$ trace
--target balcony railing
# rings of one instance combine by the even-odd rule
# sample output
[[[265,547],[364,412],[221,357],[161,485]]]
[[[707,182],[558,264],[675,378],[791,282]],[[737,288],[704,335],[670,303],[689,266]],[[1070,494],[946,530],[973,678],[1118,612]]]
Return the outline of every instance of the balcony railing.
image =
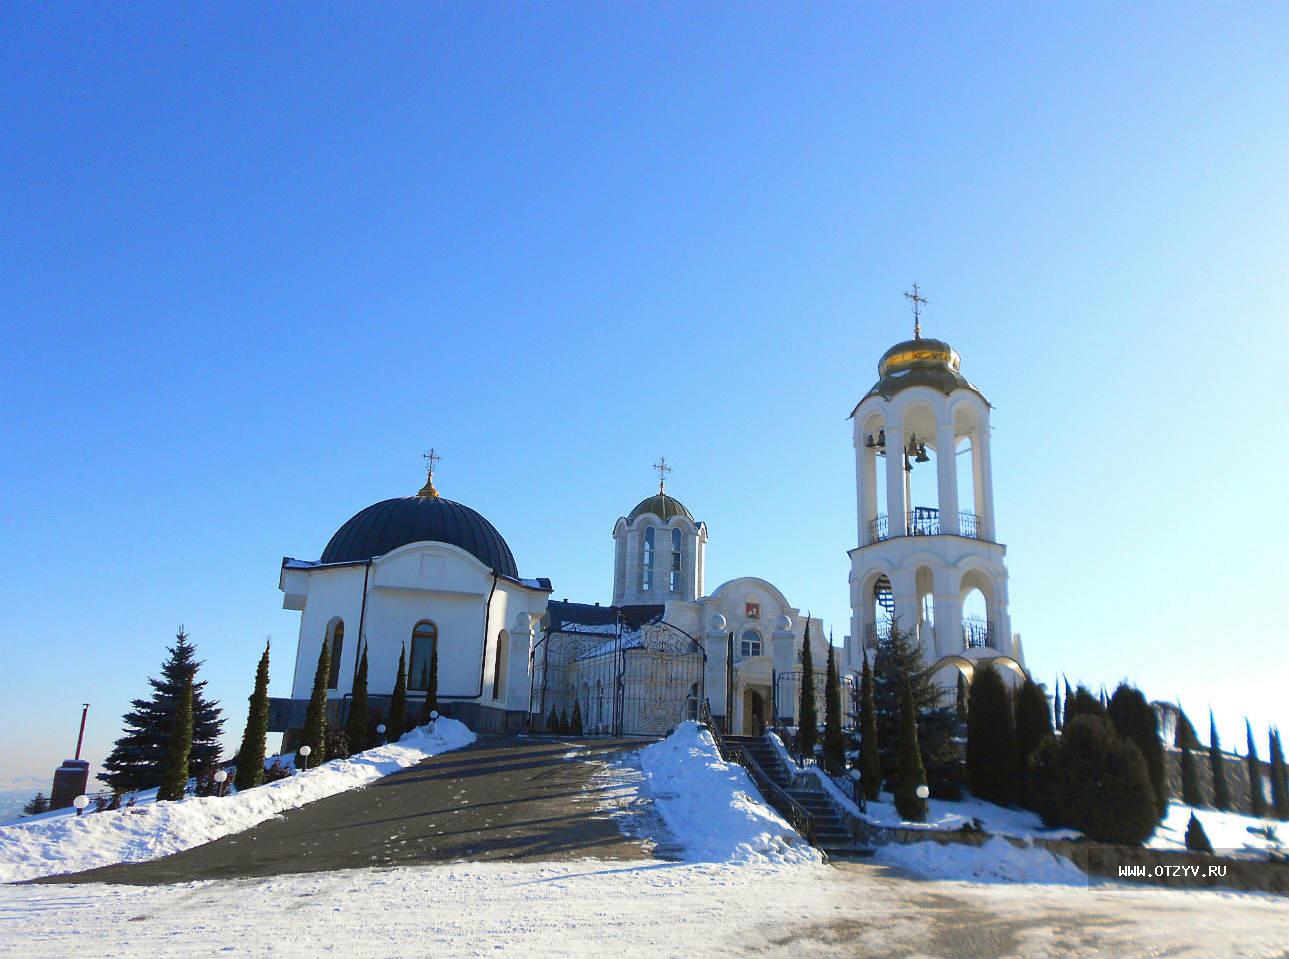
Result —
[[[887,539],[889,535],[888,526],[888,518],[886,514],[878,514],[869,524],[869,535],[870,542],[877,542]]]
[[[916,507],[906,514],[907,534],[913,536],[938,535],[948,532],[941,527],[940,509],[927,507]],[[979,518],[974,512],[960,511],[958,515],[958,527],[957,534],[966,538],[979,539],[983,538]],[[873,543],[885,540],[891,537],[888,515],[883,513],[876,516],[869,524],[869,542]]]
[[[939,510],[934,508],[918,507],[907,514],[908,535],[937,535],[941,532],[940,525]]]
[[[865,648],[872,649],[876,648],[879,641],[885,641],[889,640],[891,633],[891,621],[878,621],[880,622],[867,624],[865,628]]]
[[[962,620],[962,628],[964,648],[995,648],[995,623],[973,617]]]
[[[959,535],[968,538],[981,539],[979,518],[975,513],[967,511],[959,511]]]

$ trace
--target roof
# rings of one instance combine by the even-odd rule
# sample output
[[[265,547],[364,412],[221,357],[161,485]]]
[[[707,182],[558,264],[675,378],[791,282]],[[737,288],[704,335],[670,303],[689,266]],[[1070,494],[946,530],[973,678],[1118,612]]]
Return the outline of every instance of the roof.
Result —
[[[665,613],[665,605],[632,605],[618,607],[560,601],[550,601],[547,605],[547,612],[550,617],[550,632],[570,632],[616,634],[619,616],[624,629],[636,629],[648,623],[659,622]]]
[[[947,395],[959,389],[971,391],[989,405],[983,394],[960,373],[960,355],[945,341],[927,338],[916,338],[898,343],[884,353],[878,365],[879,379],[860,401],[879,395],[888,400],[901,391],[916,386],[925,386]],[[858,409],[858,403],[851,415]]]
[[[665,521],[675,516],[683,516],[693,522],[693,517],[685,506],[672,496],[660,492],[641,501],[628,515],[629,522],[644,514],[650,513]]]
[[[332,536],[322,554],[320,562],[326,564],[363,561],[415,542],[440,542],[456,546],[470,553],[499,575],[518,581],[518,571],[512,552],[495,527],[476,511],[462,504],[436,496],[415,496],[385,500],[368,507],[351,518]]]

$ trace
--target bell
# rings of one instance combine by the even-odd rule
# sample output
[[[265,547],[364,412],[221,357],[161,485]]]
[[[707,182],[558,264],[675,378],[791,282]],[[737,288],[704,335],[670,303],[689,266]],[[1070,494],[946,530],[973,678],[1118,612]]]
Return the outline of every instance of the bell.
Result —
[[[885,432],[883,428],[878,431],[877,444],[879,448],[885,449],[886,443]]]
[[[874,438],[872,434],[868,434],[865,444],[866,448],[872,449],[876,447],[876,443]]]
[[[919,463],[924,463],[929,462],[929,456],[927,455],[925,443],[921,443],[918,447],[915,461]]]

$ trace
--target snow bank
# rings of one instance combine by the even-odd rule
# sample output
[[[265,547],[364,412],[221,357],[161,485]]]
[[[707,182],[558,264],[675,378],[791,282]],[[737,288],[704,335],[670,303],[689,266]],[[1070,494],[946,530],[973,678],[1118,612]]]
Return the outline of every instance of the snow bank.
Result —
[[[441,717],[430,732],[423,726],[408,733],[398,743],[382,746],[231,796],[188,799],[0,827],[0,882],[9,882],[163,857],[252,827],[283,812],[364,785],[438,754],[473,743],[475,735],[459,721]]]
[[[1087,876],[1069,860],[1040,847],[1030,846],[1018,847],[1001,837],[993,837],[978,847],[955,843],[920,842],[911,844],[889,844],[878,848],[875,858],[878,862],[906,869],[931,878],[980,882],[1014,882],[1056,884],[1087,884]]]
[[[1163,849],[1184,849],[1186,829],[1192,812],[1199,820],[1215,851],[1220,854],[1234,853],[1262,857],[1274,850],[1285,851],[1289,846],[1289,823],[1211,809],[1192,807],[1172,800],[1164,819],[1147,842],[1147,847]],[[1276,831],[1278,842],[1250,830],[1259,830],[1269,826]]]
[[[779,864],[819,863],[822,857],[791,826],[761,800],[759,793],[743,767],[723,761],[709,731],[693,721],[682,723],[671,736],[640,751],[641,767],[651,798],[677,843],[683,846],[683,857],[690,862],[767,862]]]

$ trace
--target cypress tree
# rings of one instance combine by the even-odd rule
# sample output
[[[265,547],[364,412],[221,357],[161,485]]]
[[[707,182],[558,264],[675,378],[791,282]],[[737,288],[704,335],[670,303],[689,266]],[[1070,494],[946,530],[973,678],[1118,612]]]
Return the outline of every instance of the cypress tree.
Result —
[[[968,710],[967,770],[969,786],[973,794],[982,799],[1004,805],[1010,805],[1018,799],[1017,743],[1012,710],[1006,683],[992,664],[977,668],[971,687]]]
[[[1202,744],[1193,725],[1184,711],[1178,704],[1177,713],[1174,745],[1180,748],[1184,745],[1193,750],[1198,750],[1202,748]]]
[[[1060,688],[1059,683],[1054,686],[1054,693],[1052,699],[1053,722],[1055,729],[1062,729],[1062,718]]]
[[[407,730],[408,726],[407,722],[406,697],[407,689],[406,648],[404,643],[401,647],[395,682],[391,699],[389,717],[387,723],[388,738],[392,742],[397,742]]]
[[[561,709],[559,719],[559,732],[566,735],[570,733],[571,727],[571,721],[566,707]]]
[[[814,674],[809,632],[809,618],[807,620],[801,653],[801,684],[798,717],[797,747],[802,756],[809,757],[813,755],[813,749],[818,737],[817,732],[818,721],[815,694]]]
[[[1246,716],[1246,746],[1247,754],[1246,759],[1248,774],[1250,782],[1250,798],[1251,814],[1256,817],[1264,817],[1267,812],[1267,803],[1262,772],[1250,723]]]
[[[1213,806],[1219,810],[1229,810],[1231,806],[1230,793],[1226,778],[1225,763],[1221,751],[1213,713],[1210,709],[1210,729],[1209,760],[1213,785]]]
[[[1180,750],[1180,768],[1183,803],[1193,808],[1204,805],[1198,781],[1193,752],[1187,742],[1183,740]]]
[[[429,723],[431,719],[431,713],[437,710],[438,661],[437,646],[437,640],[431,644],[430,660],[428,672],[426,695],[423,709],[422,724]]]
[[[1271,770],[1272,802],[1273,811],[1276,818],[1282,820],[1289,820],[1289,777],[1286,772],[1286,767],[1279,730],[1274,728],[1269,731],[1269,754]]]
[[[902,724],[898,761],[897,784],[894,793],[894,802],[897,810],[904,821],[921,822],[926,819],[926,802],[917,796],[917,788],[925,783],[926,777],[919,746],[915,707],[911,689],[906,687],[901,706]]]
[[[269,698],[268,693],[270,645],[268,641],[259,661],[253,691],[249,701],[248,717],[241,744],[236,757],[236,772],[234,783],[239,791],[259,786],[263,781],[268,719]]]
[[[1065,687],[1062,726],[1063,730],[1065,725],[1070,721],[1071,717],[1069,710],[1073,700],[1073,693],[1067,677],[1064,680]]]
[[[558,733],[559,720],[555,706],[552,705],[551,711],[546,723],[546,731],[552,733]]]
[[[1033,805],[1025,790],[1025,777],[1030,756],[1042,741],[1054,732],[1043,687],[1027,677],[1016,700],[1016,725],[1017,775],[1020,783],[1022,804],[1032,809]]]
[[[583,735],[583,721],[580,706],[580,701],[575,700],[569,728],[571,734],[579,736]]]
[[[157,801],[177,801],[183,799],[189,777],[189,760],[191,751],[193,730],[193,683],[189,677],[180,693],[171,730],[157,794]]]
[[[967,722],[969,712],[968,701],[968,688],[965,676],[960,670],[957,674],[955,705],[957,719],[961,722]]]
[[[307,745],[312,749],[307,761],[297,753],[297,764],[301,766],[316,766],[326,761],[327,732],[326,719],[327,686],[330,670],[330,657],[328,641],[324,638],[316,666],[315,675],[301,738],[301,745]]]
[[[193,683],[193,738],[190,761],[194,768],[207,769],[218,764],[221,750],[220,737],[224,721],[217,701],[207,699],[205,693],[206,681],[194,678],[202,663],[195,659],[195,647],[181,626],[162,666],[160,679],[149,678],[152,694],[150,699],[136,699],[124,717],[124,731],[103,763],[103,771],[96,776],[118,793],[156,786],[160,781],[178,700],[186,683],[191,679]]]
[[[841,725],[841,707],[839,679],[835,658],[835,648],[830,641],[828,648],[825,689],[825,725],[823,743],[824,748],[823,755],[827,770],[834,774],[842,772],[845,768],[845,745]]]
[[[866,798],[871,801],[879,799],[882,782],[882,773],[874,699],[874,685],[872,669],[865,652],[861,682],[860,729],[861,734],[860,755],[861,780]]]
[[[1159,733],[1158,715],[1140,691],[1124,682],[1117,687],[1110,701],[1107,713],[1117,732],[1134,743],[1143,755],[1154,793],[1158,819],[1162,820],[1167,812],[1169,798],[1163,748]]]
[[[364,643],[354,680],[349,713],[345,728],[349,748],[356,752],[365,749],[369,738],[369,714],[370,710],[368,692],[368,648]]]
[[[1185,836],[1185,845],[1188,850],[1212,854],[1214,850],[1200,822],[1192,812],[1188,824]]]
[[[1079,685],[1073,693],[1067,693],[1064,714],[1064,722],[1068,725],[1076,716],[1087,715],[1102,718],[1106,718],[1106,710],[1099,699],[1083,686]]]

